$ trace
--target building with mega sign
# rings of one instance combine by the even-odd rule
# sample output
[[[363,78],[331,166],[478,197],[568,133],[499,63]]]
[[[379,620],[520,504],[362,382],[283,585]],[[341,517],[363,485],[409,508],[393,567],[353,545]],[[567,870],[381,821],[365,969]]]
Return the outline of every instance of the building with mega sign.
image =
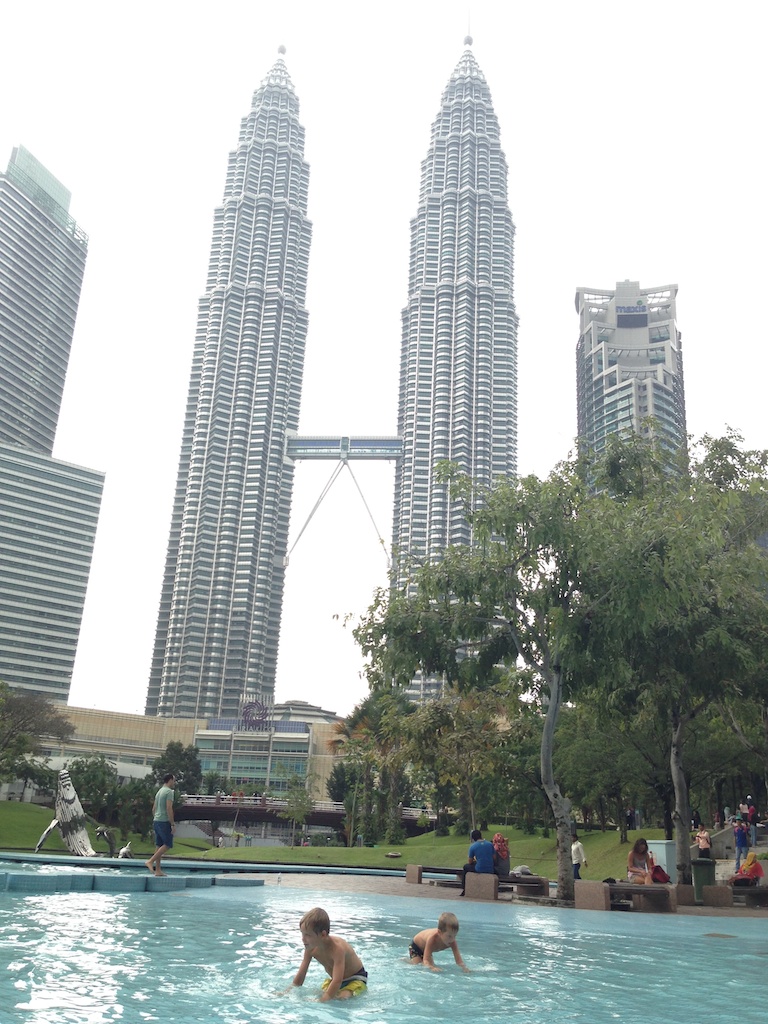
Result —
[[[669,452],[678,452],[687,442],[681,336],[676,323],[676,284],[642,290],[637,282],[618,282],[614,291],[579,288],[576,293],[576,307],[580,322],[580,333],[576,351],[578,436],[585,449],[597,454],[604,448],[608,435],[619,432],[653,433]]]

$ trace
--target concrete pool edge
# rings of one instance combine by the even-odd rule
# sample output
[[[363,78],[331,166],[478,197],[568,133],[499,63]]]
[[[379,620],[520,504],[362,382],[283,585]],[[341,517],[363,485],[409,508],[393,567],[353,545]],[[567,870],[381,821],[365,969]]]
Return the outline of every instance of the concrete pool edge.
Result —
[[[469,901],[459,896],[456,890],[414,885],[406,882],[404,870],[268,864],[260,865],[242,862],[192,861],[164,861],[164,865],[172,872],[190,866],[193,878],[203,872],[213,873],[258,872],[270,876],[264,880],[267,885],[285,884],[294,888],[317,888],[318,876],[323,876],[323,887],[331,891],[370,892],[385,896],[400,896],[412,899],[438,899],[445,903],[455,904],[457,908]],[[130,861],[105,857],[87,858],[26,854],[0,853],[0,875],[6,862],[48,865],[69,862],[66,866],[89,866],[146,869],[142,859]],[[760,918],[768,917],[768,910],[747,908],[739,905],[728,908],[679,905],[676,915],[663,915],[672,918],[676,916]],[[509,905],[527,910],[574,909],[572,904],[561,902],[553,908],[522,900],[513,901],[501,898],[494,905]],[[471,900],[472,904],[488,902]]]
[[[195,872],[246,872],[281,873],[368,875],[401,878],[405,878],[405,869],[347,867],[331,865],[289,865],[251,861],[207,860],[196,860],[177,858],[167,855],[163,858],[163,867],[171,871],[180,870]],[[0,852],[0,871],[6,862],[34,865],[60,865],[82,867],[110,867],[131,870],[147,870],[143,858],[122,859],[108,856],[84,857],[62,854],[47,854]]]

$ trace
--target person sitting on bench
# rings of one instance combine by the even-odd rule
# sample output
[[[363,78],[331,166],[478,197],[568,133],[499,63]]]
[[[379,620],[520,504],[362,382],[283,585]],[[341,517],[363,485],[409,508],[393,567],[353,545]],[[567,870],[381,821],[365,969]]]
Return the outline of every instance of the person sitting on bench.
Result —
[[[755,853],[752,851],[747,854],[746,859],[737,872],[728,879],[728,884],[738,887],[749,886],[756,886],[760,884],[760,880],[764,875],[763,867],[757,859]]]
[[[500,833],[496,833],[493,838],[494,856],[494,871],[500,878],[508,878],[510,871],[510,856],[508,843],[506,838]]]
[[[463,886],[459,895],[465,895],[466,877],[468,872],[494,874],[494,848],[492,843],[482,839],[482,833],[478,830],[472,830],[470,837],[472,841],[468,853],[468,862],[463,868]]]
[[[647,841],[643,838],[638,838],[634,844],[628,855],[627,879],[631,882],[637,884],[653,884],[652,872],[654,867],[654,859],[649,850]]]

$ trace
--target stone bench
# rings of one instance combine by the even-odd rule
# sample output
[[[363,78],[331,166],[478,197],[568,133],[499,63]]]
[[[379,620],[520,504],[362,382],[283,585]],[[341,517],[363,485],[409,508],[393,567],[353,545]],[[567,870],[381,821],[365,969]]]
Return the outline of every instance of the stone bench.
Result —
[[[519,896],[549,896],[549,879],[540,876],[523,874],[511,874],[499,877],[495,874],[467,872],[465,892],[468,897],[493,900],[498,898],[499,891],[513,891]],[[406,882],[414,884],[422,884],[426,876],[433,875],[440,876],[436,879],[427,879],[434,884],[445,887],[462,888],[462,869],[407,864],[406,869]]]
[[[461,869],[441,867],[436,867],[408,864],[406,867],[406,883],[421,884],[425,874],[437,875],[452,879],[452,883],[443,883],[448,884],[457,883],[460,888],[462,880],[462,873]]]
[[[498,876],[494,873],[486,873],[468,872],[465,881],[465,894],[468,898],[490,900],[494,900],[498,899],[499,883]]]
[[[733,907],[734,903],[733,896],[733,889],[729,884],[702,885],[702,902],[704,906],[715,907]]]
[[[549,896],[550,884],[549,879],[539,875],[517,874],[511,873],[506,876],[500,876],[499,882],[501,888],[512,887],[518,896]]]
[[[468,872],[465,881],[465,895],[471,898],[493,900],[497,899],[500,891],[512,891],[516,896],[534,897],[549,896],[549,879],[540,876],[530,875],[518,875],[497,876],[496,874]]]
[[[677,912],[677,894],[675,886],[662,884],[644,885],[617,882],[611,883],[583,880],[575,880],[574,885],[574,904],[576,909],[591,910],[610,910],[614,908],[616,901],[630,899],[632,903],[632,909],[636,911],[645,911],[649,910]]]
[[[475,871],[467,871],[466,895],[475,899],[498,899],[500,891],[514,892],[518,896],[549,896],[549,879],[544,878],[539,874],[502,874],[501,878],[496,874],[479,873]],[[425,864],[406,864],[406,881],[419,886],[425,881],[437,886],[454,889],[462,889],[462,869],[454,867],[430,867]],[[430,874],[436,874],[437,879],[424,879]]]
[[[763,887],[758,886],[754,887],[744,887],[740,889],[744,897],[746,908],[768,907],[768,887]]]

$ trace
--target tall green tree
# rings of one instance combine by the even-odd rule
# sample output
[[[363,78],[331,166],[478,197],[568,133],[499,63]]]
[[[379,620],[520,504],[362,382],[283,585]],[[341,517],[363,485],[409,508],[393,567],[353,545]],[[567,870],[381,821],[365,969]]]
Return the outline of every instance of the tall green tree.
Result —
[[[760,674],[763,685],[759,686],[760,691],[751,699],[734,699],[732,694],[728,700],[723,700],[718,703],[718,710],[721,720],[738,741],[740,752],[746,751],[749,756],[754,759],[756,769],[760,774],[763,793],[768,795],[768,695],[764,695],[762,691],[768,684],[768,666],[764,666]]]
[[[733,435],[725,439],[705,438],[695,451],[686,472],[671,475],[659,469],[653,442],[612,437],[605,463],[612,470],[602,478],[612,495],[617,526],[613,538],[589,583],[608,593],[623,629],[607,615],[590,620],[586,647],[599,677],[598,690],[608,702],[625,703],[649,715],[660,715],[668,726],[670,774],[675,796],[674,818],[678,880],[690,881],[690,798],[684,762],[686,741],[692,724],[717,702],[753,690],[760,682],[768,648],[768,604],[766,600],[766,554],[754,541],[768,526],[768,481],[764,475],[768,459],[765,453],[742,451]]]
[[[415,707],[400,690],[382,686],[373,690],[336,729],[330,748],[344,756],[346,770],[350,785],[344,802],[347,809],[347,843],[351,846],[359,833],[369,841],[382,838],[393,845],[404,841],[400,809],[407,795],[408,783],[406,772],[405,723]]]
[[[71,780],[84,808],[94,818],[104,817],[108,819],[118,802],[118,778],[116,766],[102,754],[91,754],[72,759],[66,764]]]
[[[173,773],[177,780],[176,794],[182,795],[187,793],[196,794],[201,792],[202,784],[202,771],[198,748],[193,745],[184,746],[181,742],[175,741],[168,744],[164,753],[152,762],[151,769],[156,783],[160,785],[164,774]]]
[[[344,761],[338,760],[334,762],[326,784],[326,790],[329,800],[339,803],[343,803],[350,789],[350,778]]]
[[[37,759],[42,737],[52,737],[64,743],[72,737],[74,729],[64,710],[41,696],[24,690],[12,688],[0,681],[0,781],[10,781],[16,778],[22,778],[31,765],[32,770],[43,769],[45,765]]]
[[[214,795],[219,792],[227,794],[231,792],[234,785],[228,776],[215,770],[209,770],[202,776],[202,792],[207,795]]]
[[[440,562],[419,568],[402,592],[379,592],[367,616],[354,633],[370,663],[371,686],[393,681],[406,685],[417,669],[441,675],[459,692],[489,688],[499,679],[499,665],[516,672],[518,659],[528,672],[532,700],[536,700],[543,716],[540,762],[542,784],[552,809],[558,836],[558,890],[561,898],[573,898],[573,878],[570,857],[571,805],[555,780],[552,762],[553,739],[561,704],[572,690],[575,678],[571,663],[585,615],[584,578],[594,554],[584,540],[592,525],[584,507],[588,499],[576,464],[563,464],[545,482],[533,477],[503,481],[491,490],[475,494],[469,481],[451,475],[452,499],[461,501],[477,542],[474,548],[449,548]]]
[[[554,762],[558,777],[573,803],[580,808],[583,822],[597,822],[604,831],[610,821],[618,824],[622,843],[627,841],[625,807],[639,805],[648,808],[650,800],[643,772],[645,767],[642,755],[629,740],[621,725],[621,717],[583,700],[574,706],[564,709],[558,724]]]
[[[334,726],[334,734],[328,745],[331,751],[344,759],[344,768],[349,784],[344,799],[346,814],[345,827],[347,846],[351,847],[358,832],[372,838],[374,834],[373,813],[373,794],[376,765],[376,748],[369,715],[372,702],[367,697],[343,720]]]
[[[291,823],[291,833],[290,846],[295,846],[296,827],[302,827],[313,810],[313,801],[308,788],[310,779],[294,774],[288,779],[286,791],[281,795],[286,804],[285,808],[278,812],[278,817]]]
[[[503,761],[502,752],[509,731],[507,693],[490,689],[461,693],[455,690],[424,704],[410,716],[407,727],[410,742],[408,749],[409,760],[429,767],[433,780],[433,795],[437,800],[442,787],[448,787],[463,795],[469,813],[468,830],[478,828],[487,806],[482,799],[492,792]]]
[[[614,438],[601,465],[588,467],[584,460],[561,464],[544,482],[534,477],[503,481],[490,491],[474,492],[470,482],[451,476],[452,499],[462,501],[476,542],[474,548],[449,548],[440,562],[419,568],[402,592],[380,593],[355,634],[369,660],[371,685],[409,682],[416,670],[441,674],[459,690],[491,687],[502,664],[512,669],[519,661],[530,672],[531,694],[544,716],[540,756],[542,784],[553,812],[558,836],[558,891],[561,898],[573,898],[573,881],[569,855],[571,804],[555,778],[553,763],[554,738],[561,706],[589,688],[610,702],[627,699],[665,716],[670,735],[670,772],[674,789],[680,878],[689,877],[688,823],[691,818],[682,756],[687,726],[722,691],[754,679],[765,622],[765,572],[751,539],[766,525],[766,504],[760,457],[746,460],[735,487],[731,460],[707,458],[716,448],[705,443],[704,455],[689,468],[672,466],[664,451],[643,438]]]
[[[147,775],[144,779],[133,779],[118,790],[118,822],[122,839],[124,843],[128,840],[129,833],[134,832],[140,835],[144,840],[148,839],[152,829],[153,814],[152,810],[157,786],[151,775]]]

